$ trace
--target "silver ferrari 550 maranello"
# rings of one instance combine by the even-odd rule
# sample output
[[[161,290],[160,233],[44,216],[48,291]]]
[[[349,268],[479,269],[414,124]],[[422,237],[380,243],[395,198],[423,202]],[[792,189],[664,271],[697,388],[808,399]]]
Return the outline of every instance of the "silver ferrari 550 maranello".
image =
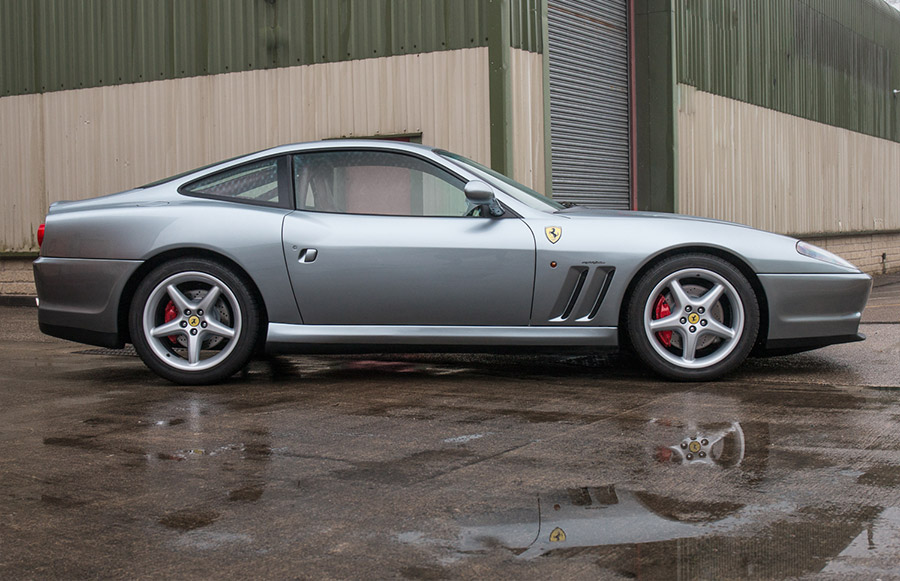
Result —
[[[278,147],[226,161],[119,194],[83,201],[54,203],[40,232],[41,254],[34,264],[41,331],[53,336],[112,348],[131,342],[147,366],[162,377],[186,385],[221,381],[244,367],[256,352],[504,351],[630,348],[655,373],[677,380],[709,380],[733,370],[751,353],[785,353],[864,339],[857,331],[872,279],[838,256],[801,241],[720,221],[663,214],[567,208],[471,160],[439,149],[387,141],[341,140]]]

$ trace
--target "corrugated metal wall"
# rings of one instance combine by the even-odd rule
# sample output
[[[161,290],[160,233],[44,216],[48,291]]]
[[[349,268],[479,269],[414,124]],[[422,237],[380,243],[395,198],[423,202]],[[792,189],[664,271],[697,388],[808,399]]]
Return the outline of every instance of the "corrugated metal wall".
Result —
[[[542,8],[543,0],[511,0],[510,9],[511,47],[535,53],[543,53],[542,37]]]
[[[804,235],[826,233],[897,231],[900,227],[900,144],[849,130],[820,123],[701,91],[686,85],[678,85],[677,95],[679,212],[732,221],[780,233]]]
[[[43,148],[42,119],[35,100],[41,98],[35,95],[0,98],[0,180],[0,252],[8,250],[30,250],[37,247],[36,230],[47,207],[44,184],[45,168],[34,160],[43,160]]]
[[[26,0],[0,0],[0,96],[25,94],[291,66],[487,46],[487,0]],[[540,0],[509,0],[511,46],[534,52],[541,52]]]
[[[543,88],[543,55],[512,48],[510,58],[511,91],[514,96],[512,103],[512,177],[542,193],[546,190],[544,154],[545,150]]]
[[[626,0],[601,0],[594,2],[579,0],[550,0],[548,7],[548,45],[553,198],[589,206],[626,209],[631,207],[630,183],[629,80],[627,5]]]
[[[0,154],[0,174],[4,182],[0,194],[0,252],[36,249],[35,233],[50,202],[63,199],[79,199],[119,191],[221,159],[279,144],[343,136],[421,134],[423,142],[456,151],[489,165],[490,157],[488,74],[488,51],[486,47],[228,74],[0,98]]]
[[[674,0],[676,37],[677,81],[708,92],[828,124],[895,141],[900,141],[900,97],[893,96],[892,89],[900,89],[900,13],[878,0]]]

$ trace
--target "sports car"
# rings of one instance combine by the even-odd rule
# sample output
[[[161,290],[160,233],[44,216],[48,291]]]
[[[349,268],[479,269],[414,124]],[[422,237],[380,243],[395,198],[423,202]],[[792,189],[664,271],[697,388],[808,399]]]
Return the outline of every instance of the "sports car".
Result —
[[[113,349],[130,342],[149,369],[178,384],[207,384],[229,378],[260,351],[297,353],[421,351],[632,350],[653,371],[672,380],[707,381],[731,371],[752,353],[785,353],[863,339],[858,327],[872,279],[838,256],[801,241],[731,223],[666,214],[566,207],[474,161],[440,149],[390,141],[336,140],[277,147],[223,162],[125,192],[88,200],[54,203],[39,230],[40,254],[34,265],[40,328],[45,334]]]

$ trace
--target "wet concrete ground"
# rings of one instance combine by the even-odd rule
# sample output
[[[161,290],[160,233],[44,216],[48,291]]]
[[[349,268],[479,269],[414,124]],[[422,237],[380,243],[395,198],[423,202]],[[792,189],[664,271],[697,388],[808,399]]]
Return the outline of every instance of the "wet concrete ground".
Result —
[[[474,357],[470,356],[288,357],[254,363],[247,374],[221,386],[182,388],[155,378],[134,356],[116,355],[39,335],[34,308],[0,308],[0,505],[0,578],[469,578],[900,578],[900,279],[880,279],[862,326],[869,340],[788,357],[749,361],[736,375],[712,384],[678,384],[659,381],[627,357]]]

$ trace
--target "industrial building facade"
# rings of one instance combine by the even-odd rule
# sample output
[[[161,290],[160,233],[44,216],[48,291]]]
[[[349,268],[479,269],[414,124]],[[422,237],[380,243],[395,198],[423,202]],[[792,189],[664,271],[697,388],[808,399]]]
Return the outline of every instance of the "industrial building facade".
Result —
[[[460,152],[558,199],[596,207],[668,211],[725,219],[809,239],[836,250],[871,273],[900,270],[900,95],[900,14],[880,0],[321,0],[142,0],[0,0],[0,295],[33,293],[26,262],[36,250],[36,231],[50,202],[113,193],[208,163],[282,143],[342,137],[401,137]]]

